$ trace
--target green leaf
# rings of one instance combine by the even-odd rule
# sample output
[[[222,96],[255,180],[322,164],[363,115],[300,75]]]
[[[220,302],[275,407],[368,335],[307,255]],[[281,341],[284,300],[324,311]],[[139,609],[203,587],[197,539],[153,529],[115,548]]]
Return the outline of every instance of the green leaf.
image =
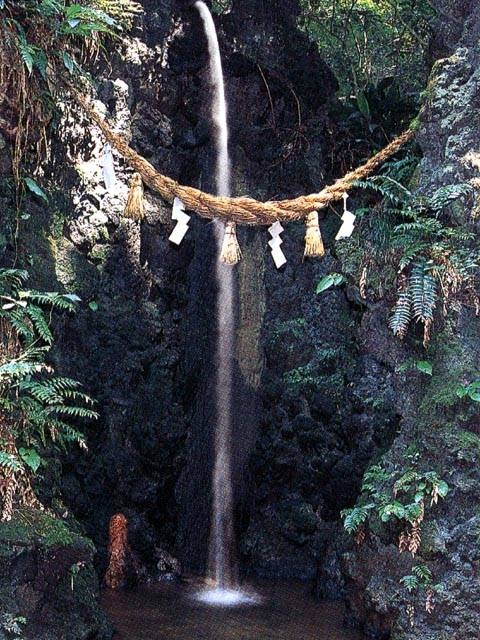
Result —
[[[471,400],[476,402],[480,402],[480,389],[476,388],[471,385],[470,386],[468,390],[468,396]]]
[[[431,363],[427,361],[416,361],[415,364],[416,369],[425,374],[432,376],[433,372],[433,367]]]
[[[21,462],[16,455],[0,450],[0,468],[2,467],[14,472],[22,471],[23,466]]]
[[[95,301],[91,301],[88,306],[89,306],[90,309],[95,312],[98,310],[98,303]]]
[[[365,117],[366,119],[370,119],[371,115],[369,103],[364,92],[360,91],[357,96],[357,104],[360,111]]]
[[[403,505],[398,502],[393,502],[395,503],[386,504],[379,508],[379,515],[382,522],[387,522],[390,520],[391,516],[395,516],[396,518],[401,519],[405,517],[405,509]]]
[[[404,518],[412,523],[418,520],[418,519],[422,514],[422,507],[420,503],[415,502],[406,506],[404,510]]]
[[[63,294],[62,297],[69,301],[74,303],[78,303],[81,302],[81,298],[78,295],[74,294]]]
[[[316,292],[317,294],[321,293],[327,290],[333,286],[338,286],[346,282],[345,277],[341,274],[336,273],[332,273],[322,278],[318,284],[317,283]]]
[[[462,399],[465,398],[468,393],[468,387],[467,387],[463,385],[456,388],[456,395],[460,398]]]
[[[445,481],[441,480],[440,480],[437,486],[437,491],[440,497],[445,498],[449,491],[449,487],[447,483]]]
[[[62,50],[61,54],[62,60],[65,67],[69,72],[69,73],[73,75],[77,70],[77,65],[75,61],[69,54]]]
[[[48,203],[48,197],[35,180],[29,177],[24,177],[24,181],[28,189],[34,194],[41,198],[46,202]]]
[[[419,586],[419,581],[416,575],[406,575],[400,579],[401,584],[410,592],[411,592],[418,588]]]
[[[33,448],[26,449],[21,447],[19,450],[19,454],[24,463],[31,469],[33,473],[36,473],[41,464],[42,460],[37,451]]]

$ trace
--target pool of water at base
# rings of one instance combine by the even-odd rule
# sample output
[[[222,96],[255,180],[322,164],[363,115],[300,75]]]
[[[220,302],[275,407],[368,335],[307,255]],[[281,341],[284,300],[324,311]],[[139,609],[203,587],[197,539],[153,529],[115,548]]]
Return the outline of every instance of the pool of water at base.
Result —
[[[229,607],[212,606],[196,599],[199,590],[199,586],[172,583],[140,588],[134,591],[116,592],[108,591],[103,594],[103,605],[117,632],[114,640],[362,640],[363,636],[357,632],[343,627],[343,604],[316,600],[311,594],[311,589],[303,584],[260,582],[246,588],[255,591],[260,600],[256,603]]]

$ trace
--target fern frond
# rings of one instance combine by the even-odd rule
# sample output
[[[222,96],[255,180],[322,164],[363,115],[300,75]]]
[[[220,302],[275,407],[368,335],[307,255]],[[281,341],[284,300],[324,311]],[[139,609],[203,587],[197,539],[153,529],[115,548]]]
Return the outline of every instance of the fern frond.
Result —
[[[35,329],[39,335],[47,344],[51,344],[53,341],[53,336],[51,332],[42,310],[38,307],[34,305],[28,305],[25,310],[26,313],[31,319]]]
[[[42,0],[39,5],[37,9],[38,13],[42,16],[47,18],[51,18],[53,16],[58,15],[62,13],[64,9],[64,3],[60,0]]]
[[[20,383],[19,388],[21,392],[26,392],[42,404],[51,405],[63,402],[62,395],[58,394],[54,387],[48,383],[51,381],[47,379],[39,382],[26,380]]]
[[[384,198],[388,199],[393,204],[402,207],[411,197],[411,193],[402,185],[395,180],[389,177],[380,175],[382,176],[374,176],[364,181],[356,181],[352,186],[355,188],[360,188],[368,190],[372,190],[378,193]]]
[[[18,287],[22,285],[28,278],[28,272],[24,270],[18,269],[0,269],[0,289],[7,287]]]
[[[26,316],[23,310],[13,309],[8,311],[8,313],[2,313],[1,315],[7,318],[10,323],[17,332],[25,341],[29,346],[34,341],[35,337],[31,323]]]
[[[17,360],[12,360],[0,366],[0,381],[4,380],[7,381],[11,379],[12,381],[19,380],[29,376],[32,376],[40,372],[40,371],[47,366],[37,362],[32,362]]]
[[[428,204],[429,208],[438,213],[444,209],[450,202],[454,201],[463,196],[471,195],[474,191],[473,186],[467,183],[460,183],[443,186],[436,190],[432,196],[428,200]]]
[[[56,433],[56,441],[63,447],[68,444],[75,443],[79,444],[82,448],[86,448],[86,440],[84,435],[69,424],[59,419],[51,419],[46,426],[51,430],[53,429]]]
[[[29,73],[31,73],[34,65],[35,51],[34,47],[29,44],[27,40],[25,32],[22,26],[18,22],[16,23],[17,33],[17,46],[19,54],[27,69]]]
[[[23,469],[23,465],[20,459],[16,455],[0,450],[0,466],[10,471],[14,472],[18,472]]]
[[[34,290],[27,291],[23,291],[19,292],[20,297],[24,299],[28,299],[36,303],[46,305],[59,310],[66,310],[71,311],[75,310],[75,304],[80,300],[77,296],[70,294],[61,294],[57,292],[41,292]]]
[[[429,246],[424,242],[418,241],[420,242],[413,242],[406,246],[403,251],[402,255],[399,261],[399,272],[403,271],[407,266],[409,266],[416,257],[424,252]]]
[[[437,284],[435,278],[431,275],[429,265],[423,260],[414,264],[411,273],[409,283],[409,290],[412,304],[413,314],[416,319],[425,323],[433,321],[433,314],[437,299]]]
[[[412,317],[412,302],[410,292],[409,290],[399,293],[398,299],[389,321],[389,325],[394,335],[403,339],[405,336]]]
[[[63,415],[78,418],[95,419],[99,418],[98,413],[90,409],[84,407],[78,406],[73,406],[61,404],[56,405],[50,405],[45,408],[46,414],[52,414]]]

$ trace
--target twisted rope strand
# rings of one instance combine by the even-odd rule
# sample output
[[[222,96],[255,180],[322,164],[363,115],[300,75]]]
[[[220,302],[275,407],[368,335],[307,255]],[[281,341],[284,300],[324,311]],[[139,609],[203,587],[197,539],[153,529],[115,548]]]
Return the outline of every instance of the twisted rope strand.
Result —
[[[415,136],[413,130],[407,130],[364,164],[318,193],[287,200],[261,202],[249,197],[218,197],[192,187],[181,185],[171,178],[160,173],[149,162],[130,147],[120,134],[115,133],[84,96],[70,88],[73,98],[82,109],[100,129],[107,140],[136,172],[140,174],[145,184],[161,195],[164,200],[171,202],[177,197],[181,199],[187,209],[195,212],[201,216],[210,219],[218,218],[224,221],[232,221],[247,225],[269,225],[278,220],[287,222],[304,219],[309,213],[326,207],[332,202],[340,200],[356,181],[364,179],[372,173],[382,164]]]

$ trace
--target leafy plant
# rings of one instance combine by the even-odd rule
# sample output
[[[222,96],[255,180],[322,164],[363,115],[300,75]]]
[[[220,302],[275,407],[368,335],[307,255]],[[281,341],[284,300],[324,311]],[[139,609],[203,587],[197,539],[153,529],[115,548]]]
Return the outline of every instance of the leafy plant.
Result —
[[[362,486],[362,495],[359,503],[352,508],[343,510],[341,515],[344,519],[344,526],[349,534],[358,533],[361,528],[367,525],[368,521],[374,514],[383,523],[394,521],[402,525],[403,529],[400,537],[399,546],[401,551],[410,551],[414,556],[419,548],[421,537],[421,532],[420,528],[424,518],[425,508],[428,501],[431,506],[437,504],[438,500],[447,496],[449,488],[446,482],[434,471],[420,471],[413,467],[409,468],[396,478],[390,474],[380,465],[372,465],[365,474]]]
[[[86,61],[96,56],[102,49],[105,38],[114,38],[126,28],[130,28],[134,17],[142,11],[142,6],[133,0],[86,0],[82,2],[68,2],[64,0],[41,0],[37,2],[5,0],[2,7],[2,18],[0,22],[0,75],[3,79],[2,98],[9,108],[3,112],[2,126],[14,138],[13,153],[13,174],[17,190],[17,210],[25,188],[47,202],[46,194],[33,178],[22,176],[21,166],[26,156],[26,150],[32,142],[37,142],[35,150],[38,161],[45,152],[45,130],[52,118],[56,94],[64,85],[68,71],[70,83],[74,76],[89,79],[78,60]]]
[[[381,174],[357,183],[358,187],[374,193],[382,203],[360,211],[360,232],[355,239],[345,242],[341,249],[341,257],[347,272],[359,279],[361,291],[366,295],[369,273],[384,274],[385,281],[375,274],[379,296],[396,284],[398,293],[389,321],[390,329],[402,340],[413,322],[423,325],[423,340],[426,347],[430,339],[436,312],[447,314],[449,306],[462,301],[480,308],[478,291],[479,269],[479,254],[474,235],[470,231],[453,226],[449,221],[449,210],[472,197],[473,189],[470,184],[457,183],[441,187],[428,196],[412,192],[407,186],[415,170],[416,162],[411,155],[401,160],[387,164]],[[372,274],[370,286],[374,285]]]
[[[26,618],[22,616],[18,616],[7,612],[0,614],[0,631],[3,631],[9,637],[16,640],[22,640],[23,631],[22,628],[27,622]]]
[[[427,0],[335,0],[301,0],[302,12],[299,19],[301,25],[313,40],[317,43],[323,57],[334,71],[339,81],[342,95],[356,95],[359,103],[359,108],[368,119],[369,107],[365,97],[365,90],[368,85],[376,84],[387,78],[395,76],[401,77],[402,84],[407,90],[415,88],[414,79],[425,77],[424,56],[428,48],[431,20],[436,14]]]
[[[433,374],[433,367],[431,363],[427,361],[422,360],[420,361],[416,361],[415,363],[415,367],[417,370],[430,376]]]
[[[463,384],[459,385],[455,392],[457,396],[462,399],[467,398],[474,402],[480,402],[480,380],[476,380],[468,384]]]
[[[334,286],[338,286],[346,282],[345,278],[342,274],[336,273],[331,273],[322,278],[317,285],[316,289],[316,293],[318,294],[323,292]]]
[[[28,486],[28,473],[36,473],[43,463],[40,451],[47,446],[64,448],[72,442],[86,448],[84,436],[70,421],[82,419],[95,419],[98,415],[92,408],[93,401],[82,389],[80,383],[70,378],[54,376],[52,367],[44,359],[53,342],[53,337],[44,307],[48,307],[50,315],[54,309],[74,311],[78,297],[66,294],[41,292],[23,289],[28,274],[24,271],[13,269],[2,269],[0,273],[0,326],[2,333],[0,352],[0,477],[23,477]],[[2,518],[9,519],[14,499],[8,493],[4,495]],[[28,488],[26,494],[26,503],[34,499]]]

